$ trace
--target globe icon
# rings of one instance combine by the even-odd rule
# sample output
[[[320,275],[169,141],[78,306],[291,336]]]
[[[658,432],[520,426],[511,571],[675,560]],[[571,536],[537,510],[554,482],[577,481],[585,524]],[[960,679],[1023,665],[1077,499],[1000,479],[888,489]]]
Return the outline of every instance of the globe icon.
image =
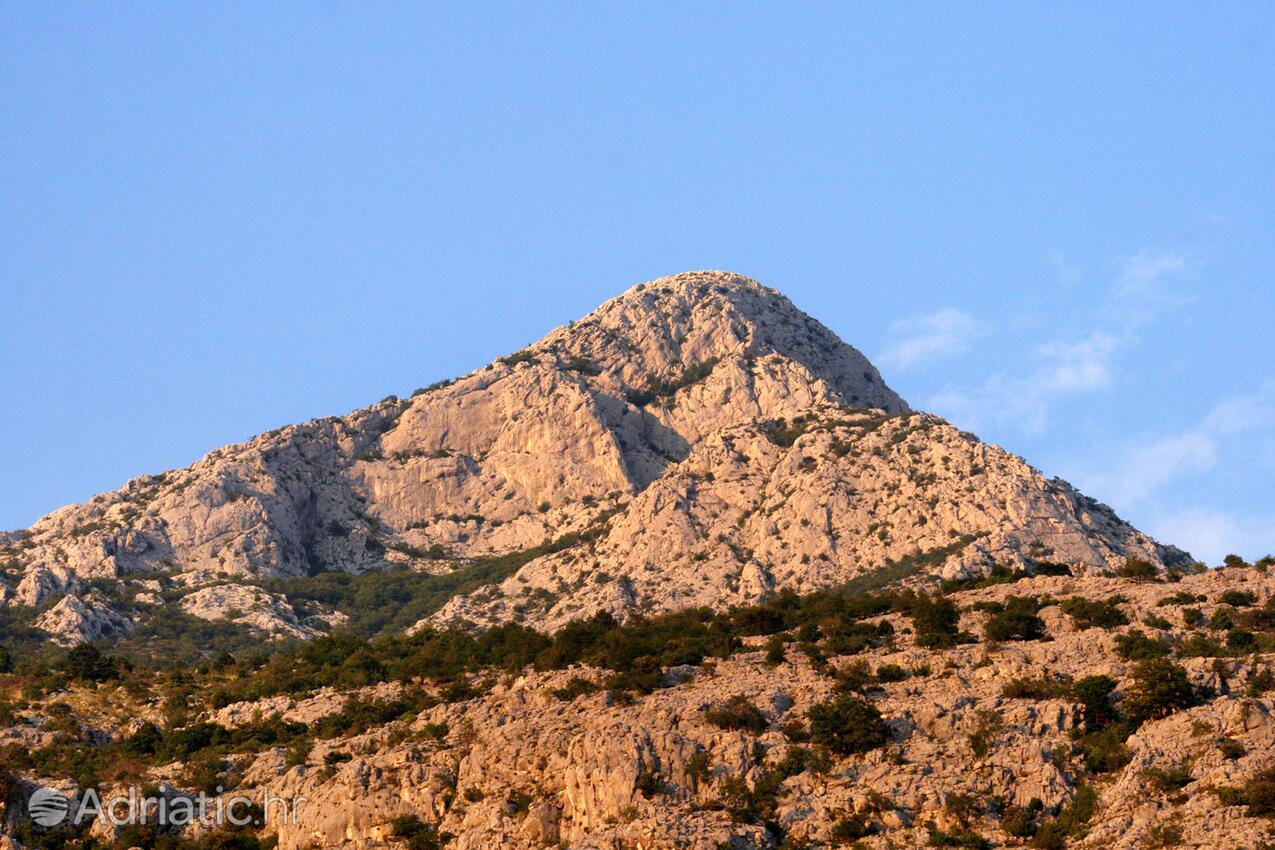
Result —
[[[34,823],[43,827],[53,827],[62,823],[69,813],[70,803],[67,797],[50,788],[40,787],[31,795],[27,805],[29,815]]]

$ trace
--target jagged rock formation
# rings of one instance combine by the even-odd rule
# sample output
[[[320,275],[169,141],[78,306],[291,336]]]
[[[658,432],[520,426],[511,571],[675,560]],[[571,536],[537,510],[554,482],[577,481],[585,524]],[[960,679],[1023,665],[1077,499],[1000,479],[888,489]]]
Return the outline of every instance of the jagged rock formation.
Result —
[[[168,592],[204,593],[181,606],[197,614],[235,609],[204,604],[212,588],[331,570],[358,573],[396,563],[444,573],[472,558],[520,551],[588,528],[598,532],[576,546],[534,560],[500,587],[468,593],[435,618],[486,623],[522,612],[527,621],[549,627],[601,607],[616,612],[753,600],[777,587],[815,588],[924,554],[946,575],[1046,560],[1099,569],[1133,555],[1159,564],[1176,557],[1060,481],[1048,482],[1016,458],[908,409],[865,358],[778,293],[744,277],[718,272],[694,272],[641,284],[527,348],[457,380],[340,417],[291,426],[215,451],[189,468],[135,479],[122,489],[47,515],[30,529],[0,538],[0,606],[40,608],[98,578],[117,581],[116,617],[144,621],[155,580]],[[247,622],[268,634],[297,636],[303,631],[285,599],[261,606]]]

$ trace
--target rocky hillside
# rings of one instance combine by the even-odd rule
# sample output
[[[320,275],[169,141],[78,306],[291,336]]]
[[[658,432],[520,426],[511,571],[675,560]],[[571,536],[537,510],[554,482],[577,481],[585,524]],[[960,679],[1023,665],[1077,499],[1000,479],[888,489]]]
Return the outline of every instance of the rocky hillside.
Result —
[[[196,671],[134,669],[90,651],[74,650],[44,666],[24,661],[0,681],[0,847],[186,850],[406,850],[568,847],[600,850],[837,847],[879,850],[910,847],[1269,850],[1275,846],[1275,583],[1268,558],[1215,571],[1158,574],[1148,563],[1131,561],[1118,577],[1009,574],[945,585],[946,596],[906,592],[779,594],[762,606],[636,618],[621,626],[604,614],[545,637],[510,624],[480,635],[424,629],[411,637],[387,639],[320,638],[292,657],[225,657]],[[201,791],[301,801],[297,819],[230,829],[114,826],[104,817],[42,830],[26,814],[34,790],[49,786],[77,800],[91,787],[108,795],[143,786],[172,801]]]
[[[0,535],[0,627],[68,645],[87,639],[159,640],[161,633],[194,629],[194,619],[233,627],[256,638],[310,638],[368,614],[356,591],[328,577],[392,572],[397,583],[394,621],[491,623],[515,619],[547,630],[602,609],[615,615],[755,601],[782,587],[806,591],[884,570],[954,576],[1042,564],[1064,564],[1076,572],[1107,569],[1133,555],[1161,567],[1182,560],[1182,553],[1160,546],[1063,482],[1046,480],[1017,458],[929,416],[912,413],[863,356],[775,291],[730,273],[693,272],[638,285],[579,320],[473,373],[351,414],[283,428],[213,452],[189,468],[135,479],[120,490],[54,512],[27,530]]]

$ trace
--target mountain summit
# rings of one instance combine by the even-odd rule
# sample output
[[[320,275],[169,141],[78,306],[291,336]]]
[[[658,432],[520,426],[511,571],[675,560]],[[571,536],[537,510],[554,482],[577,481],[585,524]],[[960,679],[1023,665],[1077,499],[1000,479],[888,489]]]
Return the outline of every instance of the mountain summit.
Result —
[[[513,619],[546,629],[603,609],[621,618],[633,612],[754,602],[780,589],[811,590],[866,576],[904,580],[929,572],[949,577],[984,573],[994,568],[1104,570],[1133,556],[1161,567],[1183,554],[1159,545],[1062,481],[1048,481],[1021,460],[928,414],[913,413],[864,356],[774,290],[739,275],[701,270],[639,284],[577,321],[473,373],[346,415],[283,428],[213,452],[189,468],[135,479],[121,489],[47,515],[28,530],[0,537],[0,602],[8,615],[63,643],[121,635],[170,611],[277,637],[307,637],[365,617],[360,605],[400,606],[397,626],[423,620],[484,625]],[[387,603],[310,592],[325,576],[374,574],[388,568],[435,581],[428,596],[409,588]]]

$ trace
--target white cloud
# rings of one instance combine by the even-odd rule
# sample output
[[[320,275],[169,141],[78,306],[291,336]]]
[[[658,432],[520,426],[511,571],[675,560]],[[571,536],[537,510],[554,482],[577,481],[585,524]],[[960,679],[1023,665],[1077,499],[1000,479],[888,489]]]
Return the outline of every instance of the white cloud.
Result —
[[[1183,297],[1169,288],[1170,279],[1188,272],[1188,257],[1181,251],[1144,251],[1121,259],[1106,295],[1098,299],[1092,324],[1079,332],[1037,346],[1022,358],[1024,368],[1016,374],[1004,372],[992,375],[976,386],[949,385],[929,400],[930,407],[966,427],[977,429],[988,423],[1004,424],[1032,434],[1048,430],[1051,407],[1063,397],[1106,390],[1116,383],[1119,356],[1139,343],[1137,331],[1170,305],[1183,303]],[[917,334],[888,351],[886,356],[903,365],[922,356],[929,346],[944,347],[940,333]],[[1046,259],[1064,278],[1077,273],[1060,252],[1052,252]]]
[[[1252,394],[1223,401],[1216,405],[1194,425],[1178,433],[1140,440],[1126,449],[1123,457],[1104,463],[1102,471],[1089,475],[1086,485],[1121,507],[1133,506],[1153,500],[1169,486],[1188,476],[1208,472],[1216,466],[1230,439],[1254,430],[1275,425],[1275,383]]]
[[[877,358],[878,362],[888,367],[904,369],[922,362],[957,355],[967,350],[971,342],[982,334],[978,322],[970,314],[950,308],[931,314],[897,322],[892,325],[891,334],[897,340]]]
[[[1049,408],[1059,397],[1108,389],[1112,385],[1114,369],[1112,361],[1121,343],[1116,337],[1096,331],[1083,339],[1069,342],[1060,341],[1038,346],[1032,353],[1036,368],[1024,377],[1008,377],[1002,374],[993,375],[974,389],[962,390],[950,385],[929,400],[929,407],[965,427],[977,429],[990,422],[1011,424],[1029,433],[1039,433],[1047,429]]]
[[[1259,518],[1238,517],[1230,513],[1210,508],[1193,508],[1154,515],[1147,524],[1146,529],[1156,539],[1170,541],[1206,564],[1218,565],[1226,555],[1234,553],[1252,561],[1272,552],[1272,537],[1270,529],[1275,526],[1275,517]]]
[[[1120,269],[1106,312],[1108,317],[1129,330],[1150,322],[1164,309],[1185,302],[1184,297],[1170,288],[1170,279],[1186,272],[1188,267],[1186,254],[1176,251],[1147,251],[1125,258],[1120,265]]]
[[[1120,344],[1117,338],[1107,333],[1096,332],[1074,343],[1056,342],[1038,347],[1037,352],[1051,362],[1036,377],[1036,381],[1043,381],[1043,389],[1059,394],[1090,391],[1109,387],[1112,381],[1112,358]]]
[[[1123,286],[1158,281],[1166,276],[1184,271],[1186,267],[1186,258],[1182,253],[1174,251],[1148,252],[1144,251],[1126,258],[1122,263],[1119,283]]]
[[[1251,559],[1275,550],[1275,516],[1259,517],[1240,514],[1206,505],[1181,506],[1183,501],[1199,502],[1197,494],[1208,487],[1201,477],[1220,467],[1235,471],[1237,463],[1260,463],[1261,457],[1254,458],[1254,437],[1259,443],[1264,433],[1275,433],[1275,381],[1253,393],[1221,401],[1195,423],[1179,432],[1138,439],[1116,454],[1094,462],[1102,464],[1077,478],[1081,488],[1113,504],[1120,512],[1141,519],[1140,524],[1156,538],[1178,545],[1206,563],[1217,564],[1227,553],[1236,552]]]

